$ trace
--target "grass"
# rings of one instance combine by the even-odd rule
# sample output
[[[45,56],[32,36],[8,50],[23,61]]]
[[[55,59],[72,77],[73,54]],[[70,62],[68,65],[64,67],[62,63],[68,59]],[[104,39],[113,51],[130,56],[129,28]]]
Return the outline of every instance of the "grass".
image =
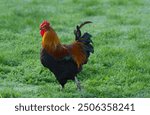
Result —
[[[148,0],[81,0],[39,0],[13,0],[9,1],[5,0],[1,0],[0,3],[0,97],[8,98],[12,97],[16,98],[21,97],[64,97],[102,97],[106,98],[111,97],[135,97],[146,98],[150,97],[150,35],[149,28],[150,24],[149,17],[150,19],[149,9],[150,1]],[[94,54],[90,58],[88,64],[84,66],[83,71],[78,76],[83,87],[82,93],[78,92],[74,83],[69,81],[63,91],[60,90],[60,87],[53,74],[41,65],[40,60],[41,37],[39,34],[39,25],[44,19],[49,20],[61,39],[62,42],[67,44],[71,43],[74,39],[73,31],[76,25],[86,20],[91,20],[93,24],[88,25],[81,30],[84,31],[88,31],[93,35],[93,39],[95,50]]]

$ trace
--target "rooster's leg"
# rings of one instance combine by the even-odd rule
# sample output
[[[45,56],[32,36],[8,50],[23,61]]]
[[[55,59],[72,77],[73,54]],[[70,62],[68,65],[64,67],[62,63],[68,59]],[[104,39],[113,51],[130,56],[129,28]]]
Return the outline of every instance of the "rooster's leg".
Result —
[[[75,77],[75,82],[79,91],[81,91],[81,86],[79,80],[78,81],[77,77]]]
[[[60,91],[64,91],[64,86],[60,85],[62,86],[59,87]]]

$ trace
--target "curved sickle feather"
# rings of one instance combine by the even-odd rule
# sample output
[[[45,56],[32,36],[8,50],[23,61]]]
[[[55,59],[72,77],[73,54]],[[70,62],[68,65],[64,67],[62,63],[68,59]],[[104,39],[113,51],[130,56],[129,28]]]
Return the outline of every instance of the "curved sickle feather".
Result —
[[[89,21],[86,21],[82,23],[81,23],[79,27],[79,29],[85,25],[93,22]]]
[[[76,29],[75,31],[74,29],[75,39],[77,40],[81,37],[81,33],[80,29],[85,25],[93,22],[89,21],[84,21],[86,22],[81,23],[79,27],[77,24]]]

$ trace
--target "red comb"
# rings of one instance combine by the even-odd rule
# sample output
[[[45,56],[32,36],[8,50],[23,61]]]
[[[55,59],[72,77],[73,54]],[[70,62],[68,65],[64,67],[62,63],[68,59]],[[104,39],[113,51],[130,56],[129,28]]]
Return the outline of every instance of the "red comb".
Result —
[[[49,22],[45,20],[46,21],[43,21],[40,25],[40,27],[42,27],[46,25],[49,26],[51,24]]]

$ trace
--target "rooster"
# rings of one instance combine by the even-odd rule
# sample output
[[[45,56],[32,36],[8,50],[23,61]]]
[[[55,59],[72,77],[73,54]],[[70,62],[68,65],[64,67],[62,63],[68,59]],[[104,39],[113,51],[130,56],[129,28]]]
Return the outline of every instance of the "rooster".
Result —
[[[58,81],[62,87],[62,90],[69,79],[75,81],[76,84],[78,89],[81,90],[81,88],[79,80],[77,78],[77,74],[82,71],[82,66],[87,63],[87,62],[91,52],[92,54],[94,51],[94,47],[93,49],[91,37],[93,37],[88,33],[84,33],[82,36],[81,30],[80,32],[81,27],[88,23],[93,23],[89,21],[87,21],[83,23],[79,26],[77,25],[75,30],[74,31],[75,36],[75,40],[72,44],[68,45],[63,45],[60,41],[59,37],[58,36],[48,21],[43,21],[40,25],[40,33],[42,37],[42,47],[41,51],[40,58],[42,65],[50,70],[55,76]]]

